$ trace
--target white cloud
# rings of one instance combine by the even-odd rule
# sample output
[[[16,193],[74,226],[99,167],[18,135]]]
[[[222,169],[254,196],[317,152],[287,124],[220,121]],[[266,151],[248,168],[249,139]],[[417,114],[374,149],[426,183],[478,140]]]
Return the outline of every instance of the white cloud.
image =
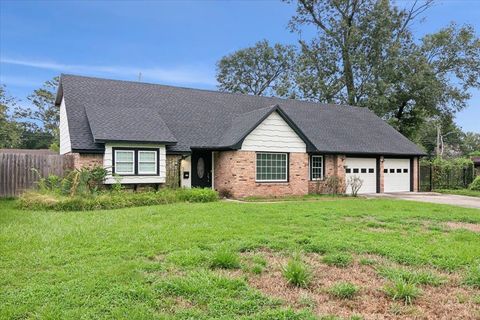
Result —
[[[5,58],[0,58],[0,63],[43,69],[58,71],[64,73],[73,73],[81,75],[104,75],[116,76],[132,80],[136,80],[140,72],[142,73],[142,80],[146,81],[161,82],[165,82],[179,84],[200,84],[212,86],[216,84],[212,71],[204,67],[192,66],[183,66],[172,68],[165,68],[155,67],[147,68],[124,66],[112,66],[64,64],[50,61],[28,60]]]

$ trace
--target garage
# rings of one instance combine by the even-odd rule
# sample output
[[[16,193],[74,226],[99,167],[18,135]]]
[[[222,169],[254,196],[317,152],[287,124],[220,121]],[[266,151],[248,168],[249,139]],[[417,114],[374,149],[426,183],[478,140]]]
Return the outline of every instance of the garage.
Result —
[[[411,176],[410,159],[404,159],[384,158],[384,192],[406,192],[410,191],[410,183]]]
[[[346,172],[346,182],[348,183],[350,177],[355,176],[359,177],[363,182],[362,186],[358,192],[359,193],[377,193],[377,183],[376,162],[376,158],[359,158],[347,157],[345,161],[346,163],[345,174]],[[351,193],[351,189],[347,184],[346,194]]]

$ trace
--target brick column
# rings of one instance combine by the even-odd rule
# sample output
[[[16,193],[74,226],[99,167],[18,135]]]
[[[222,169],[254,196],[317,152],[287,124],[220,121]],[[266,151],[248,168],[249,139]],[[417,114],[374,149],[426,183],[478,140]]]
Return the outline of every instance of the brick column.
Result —
[[[413,168],[411,168],[411,169],[413,173],[413,192],[418,192],[419,190],[418,182],[419,180],[419,159],[418,157],[414,157],[413,160]]]
[[[380,156],[379,176],[380,192],[380,193],[384,193],[384,156]]]

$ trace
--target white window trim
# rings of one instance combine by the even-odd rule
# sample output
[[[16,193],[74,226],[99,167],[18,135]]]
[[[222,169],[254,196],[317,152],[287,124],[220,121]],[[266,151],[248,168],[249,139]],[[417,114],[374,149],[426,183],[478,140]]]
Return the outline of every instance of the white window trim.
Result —
[[[155,150],[139,150],[138,153],[138,175],[147,174],[157,174],[158,162],[157,155],[157,151]],[[153,171],[140,171],[140,164],[143,163],[152,163],[152,161],[141,161],[140,158],[141,158],[140,155],[142,153],[154,153],[154,161],[153,161],[155,165]]]
[[[133,150],[115,150],[115,164],[114,162],[115,168],[115,172],[116,174],[125,175],[134,175],[135,173],[135,151]],[[118,152],[128,152],[132,154],[132,171],[127,172],[123,171],[124,172],[118,172],[117,162],[118,163],[130,163],[130,161],[119,161],[117,156]]]
[[[272,183],[281,182],[288,182],[289,180],[288,181],[289,167],[288,169],[289,163],[289,158],[288,153],[274,152],[257,152],[255,158],[255,181],[261,183],[265,183],[274,182]],[[257,158],[259,154],[281,154],[285,155],[286,164],[285,169],[285,173],[286,179],[272,180],[261,180],[257,179]]]
[[[324,178],[324,159],[323,155],[312,155],[309,157],[310,167],[309,165],[310,176],[310,180],[313,181],[323,180]],[[313,158],[316,157],[320,157],[321,159],[321,169],[320,174],[321,172],[321,177],[319,178],[313,178],[313,174],[312,176],[313,170]]]

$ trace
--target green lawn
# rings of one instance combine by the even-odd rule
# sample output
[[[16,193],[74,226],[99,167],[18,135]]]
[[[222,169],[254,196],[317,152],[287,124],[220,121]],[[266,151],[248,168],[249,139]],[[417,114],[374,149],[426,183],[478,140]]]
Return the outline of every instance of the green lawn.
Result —
[[[15,210],[14,201],[0,201],[0,319],[100,319],[104,318],[121,319],[207,318],[298,319],[310,318],[314,313],[309,309],[294,308],[249,286],[246,277],[232,278],[211,268],[212,253],[219,248],[228,248],[236,252],[268,248],[276,252],[304,251],[324,254],[351,253],[357,256],[380,256],[386,260],[416,267],[425,266],[461,274],[465,268],[472,267],[480,257],[480,234],[472,231],[446,228],[444,222],[480,223],[480,210],[405,201],[378,199],[345,199],[308,202],[254,203],[221,202],[202,204],[179,204],[87,212],[44,212]]]
[[[476,191],[468,189],[438,189],[440,190],[435,190],[435,192],[443,193],[447,194],[462,195],[467,196],[480,197],[480,191]]]

